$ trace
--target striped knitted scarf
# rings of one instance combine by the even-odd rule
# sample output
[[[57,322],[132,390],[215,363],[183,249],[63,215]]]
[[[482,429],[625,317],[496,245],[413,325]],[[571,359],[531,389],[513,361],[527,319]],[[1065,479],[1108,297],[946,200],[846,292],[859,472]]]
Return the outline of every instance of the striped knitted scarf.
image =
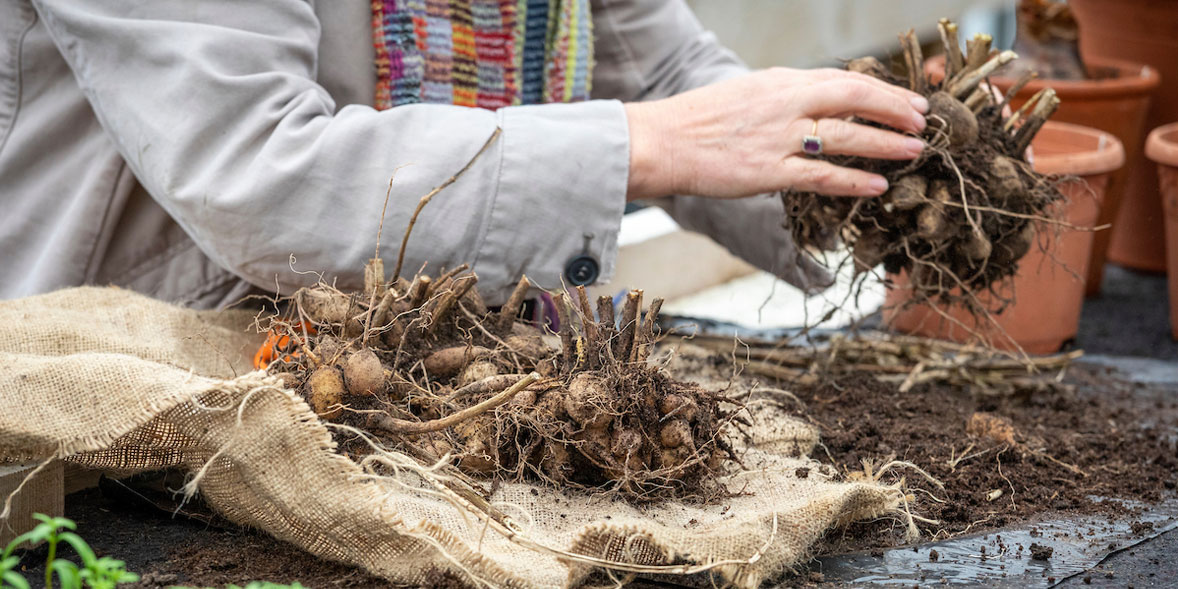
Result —
[[[587,100],[590,91],[593,48],[589,0],[372,0],[373,29],[377,77],[375,105],[379,109],[417,102],[450,104],[495,109],[511,105]]]

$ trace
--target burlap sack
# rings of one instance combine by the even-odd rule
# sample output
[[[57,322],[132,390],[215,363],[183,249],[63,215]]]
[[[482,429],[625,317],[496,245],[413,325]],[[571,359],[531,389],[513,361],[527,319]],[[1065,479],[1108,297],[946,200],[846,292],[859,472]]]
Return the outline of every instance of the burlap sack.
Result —
[[[396,582],[427,585],[447,577],[486,587],[552,587],[581,585],[596,570],[624,581],[629,573],[675,575],[680,581],[754,588],[806,557],[808,547],[830,526],[897,513],[903,497],[897,488],[876,484],[832,482],[816,462],[753,449],[745,458],[750,470],[733,475],[730,487],[744,492],[719,505],[703,506],[669,503],[640,507],[522,484],[502,485],[487,506],[471,505],[438,481],[438,475],[393,452],[381,454],[381,476],[335,453],[329,432],[300,398],[273,378],[249,370],[249,356],[258,344],[249,313],[199,312],[174,307],[117,289],[80,288],[0,304],[0,461],[64,459],[123,473],[177,466],[190,470],[194,488],[231,520],[259,528],[320,556],[357,565]],[[777,450],[810,450],[817,441],[816,431],[801,422],[774,420],[757,429],[760,441]]]

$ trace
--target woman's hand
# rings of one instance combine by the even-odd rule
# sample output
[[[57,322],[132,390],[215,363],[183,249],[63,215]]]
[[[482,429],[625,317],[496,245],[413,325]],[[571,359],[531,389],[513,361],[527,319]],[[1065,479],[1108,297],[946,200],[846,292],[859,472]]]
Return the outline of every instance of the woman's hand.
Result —
[[[810,158],[802,153],[803,137],[811,134],[818,120],[816,135],[822,139],[824,154],[890,159],[911,159],[921,152],[925,143],[918,138],[850,122],[852,116],[874,121],[900,131],[918,134],[924,130],[928,102],[918,94],[864,75],[832,69],[808,70],[777,68],[760,71],[661,100],[626,104],[631,139],[630,174],[627,199],[632,200],[678,194],[726,198],[742,197],[789,188],[839,196],[878,196],[887,190],[887,181],[881,176]]]

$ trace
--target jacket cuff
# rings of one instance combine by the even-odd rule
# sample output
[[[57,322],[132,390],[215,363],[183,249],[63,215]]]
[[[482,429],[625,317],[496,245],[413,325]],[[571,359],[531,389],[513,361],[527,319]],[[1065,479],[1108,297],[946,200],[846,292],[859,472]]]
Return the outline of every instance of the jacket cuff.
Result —
[[[773,274],[809,294],[820,292],[833,284],[833,278],[826,267],[816,261],[812,254],[797,247],[787,226],[784,206],[779,194],[770,194],[737,199],[714,199],[691,196],[675,196],[657,200],[653,202],[663,208],[685,229],[707,235],[734,254],[760,269]]]
[[[475,265],[488,284],[505,285],[498,290],[484,293],[489,301],[505,301],[517,276],[524,274],[538,287],[549,289],[608,281],[614,273],[619,229],[624,210],[629,170],[629,132],[621,101],[597,100],[579,103],[508,107],[498,110],[501,135],[499,180],[482,244]]]

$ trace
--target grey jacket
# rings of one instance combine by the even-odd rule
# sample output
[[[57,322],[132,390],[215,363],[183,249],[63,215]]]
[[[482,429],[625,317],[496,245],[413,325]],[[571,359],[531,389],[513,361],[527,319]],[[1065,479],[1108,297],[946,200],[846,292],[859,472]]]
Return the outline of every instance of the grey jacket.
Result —
[[[744,72],[744,66],[701,27],[682,0],[595,0],[592,4],[597,45],[593,100],[576,104],[508,107],[496,112],[444,105],[410,105],[379,112],[371,108],[374,80],[369,0],[0,0],[0,277],[0,298],[18,297],[81,284],[114,284],[201,308],[227,304],[256,288],[286,292],[322,277],[346,288],[360,285],[364,261],[373,255],[386,189],[395,174],[380,247],[389,269],[418,198],[459,170],[499,126],[503,135],[472,168],[424,209],[406,250],[406,272],[472,262],[490,302],[502,301],[521,273],[546,287],[558,287],[572,259],[588,260],[604,281],[612,274],[628,176],[628,130],[622,102],[662,97]],[[676,196],[661,203],[683,225],[711,236],[740,256],[799,285],[810,285],[823,274],[810,264],[797,265],[795,248],[781,228],[782,204],[772,196],[725,202]]]

